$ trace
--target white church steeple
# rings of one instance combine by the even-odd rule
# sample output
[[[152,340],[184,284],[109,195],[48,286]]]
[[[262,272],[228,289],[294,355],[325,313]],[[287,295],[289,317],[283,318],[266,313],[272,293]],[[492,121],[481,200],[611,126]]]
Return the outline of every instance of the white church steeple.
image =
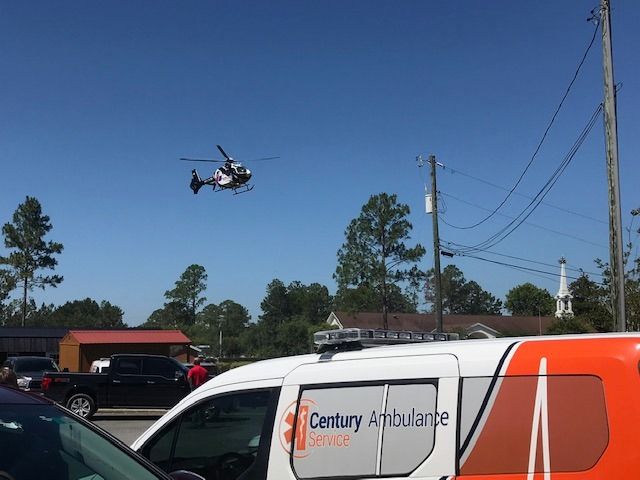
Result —
[[[563,256],[559,261],[561,267],[560,278],[560,285],[558,293],[555,297],[557,306],[555,314],[556,317],[573,316],[571,299],[573,298],[567,286],[565,263],[567,262]]]

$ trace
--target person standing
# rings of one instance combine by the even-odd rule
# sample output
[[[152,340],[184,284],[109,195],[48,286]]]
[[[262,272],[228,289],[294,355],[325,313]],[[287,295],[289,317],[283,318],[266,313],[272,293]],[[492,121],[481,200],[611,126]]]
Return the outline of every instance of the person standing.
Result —
[[[187,377],[190,387],[192,391],[194,390],[203,384],[208,380],[208,373],[206,369],[200,365],[201,359],[198,357],[193,360],[193,367],[188,371]]]
[[[3,367],[0,371],[0,384],[6,385],[14,388],[18,389],[17,377],[14,371],[7,367]]]

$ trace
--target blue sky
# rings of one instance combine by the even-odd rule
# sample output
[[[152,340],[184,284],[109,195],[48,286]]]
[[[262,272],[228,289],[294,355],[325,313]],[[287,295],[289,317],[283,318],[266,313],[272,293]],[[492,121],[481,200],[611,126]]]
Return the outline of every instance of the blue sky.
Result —
[[[89,297],[123,307],[127,324],[137,325],[164,302],[163,296],[189,264],[203,264],[209,277],[206,295],[211,303],[231,299],[248,307],[255,320],[268,283],[273,279],[323,283],[335,292],[332,276],[345,229],[372,193],[394,193],[411,208],[412,240],[428,247],[422,268],[431,267],[431,218],[424,214],[424,183],[427,171],[416,166],[415,155],[432,153],[449,168],[510,188],[527,164],[592,35],[594,27],[585,20],[598,1],[403,1],[327,1],[93,2],[0,2],[0,160],[2,167],[0,222],[5,224],[26,195],[38,197],[54,227],[49,238],[64,244],[57,271],[66,278],[59,288],[33,292],[37,302],[58,303]],[[545,202],[594,218],[589,219],[541,205],[527,220],[548,230],[524,224],[493,251],[554,264],[564,254],[570,266],[594,272],[593,258],[608,258],[607,193],[602,124],[600,120]],[[613,1],[615,81],[624,85],[617,96],[623,224],[630,225],[630,209],[638,207],[640,79],[636,52],[640,51],[640,3],[634,0]],[[603,95],[600,34],[544,145],[516,192],[527,195],[535,194],[568,151]],[[279,155],[280,160],[250,164],[256,189],[244,195],[203,191],[195,197],[188,188],[191,165],[176,160],[180,157],[217,156],[216,143],[240,159]],[[505,192],[447,169],[439,172],[439,190],[446,195],[444,219],[461,226],[479,221],[487,212],[454,198],[492,210],[503,198]],[[501,299],[513,285],[530,281],[555,293],[558,282],[469,258],[443,258],[443,266],[455,262],[466,274]],[[497,215],[479,227],[462,231],[440,224],[441,237],[464,244],[480,242],[509,222]],[[500,212],[516,215],[529,201],[514,195]],[[506,258],[482,254],[486,258],[515,263]]]

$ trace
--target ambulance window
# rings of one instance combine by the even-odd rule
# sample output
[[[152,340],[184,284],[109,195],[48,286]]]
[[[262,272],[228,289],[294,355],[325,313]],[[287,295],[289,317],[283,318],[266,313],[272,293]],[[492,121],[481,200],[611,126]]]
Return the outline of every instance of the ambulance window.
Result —
[[[471,425],[467,437],[460,436],[461,452],[461,475],[485,475],[529,473],[531,463],[536,473],[543,472],[548,462],[551,472],[578,472],[588,470],[594,466],[606,449],[609,439],[608,421],[603,386],[600,377],[586,375],[564,375],[560,376],[519,376],[498,378],[489,394],[485,395],[482,408],[477,409],[477,401],[467,401],[467,395],[475,395],[488,384],[475,378],[464,378],[462,392],[462,424]],[[466,418],[465,408],[471,408],[475,418],[473,422]]]
[[[384,385],[354,387],[311,389],[304,390],[297,408],[298,412],[293,443],[290,447],[294,469],[298,478],[306,479],[320,477],[375,476],[376,470],[378,437],[379,433],[378,420],[383,404]],[[282,437],[291,441],[291,434],[284,430]]]
[[[474,423],[483,405],[484,400],[491,387],[493,379],[492,377],[475,377],[473,378],[465,378],[462,387],[462,399],[460,425],[460,436],[461,442],[465,441],[471,432]]]
[[[283,413],[280,430],[281,441],[288,446],[296,476],[301,479],[360,476],[375,477],[395,475],[408,475],[427,459],[434,448],[436,429],[439,425],[447,426],[450,422],[449,413],[437,411],[437,384],[435,380],[406,384],[386,383],[382,385],[370,385],[303,389],[297,408],[297,419],[294,424],[295,405]]]
[[[226,480],[234,480],[247,471],[243,478],[248,479],[255,478],[247,472],[255,462],[262,443],[269,440],[269,432],[262,432],[266,424],[268,408],[272,391],[251,391],[217,396],[186,411],[142,448],[141,453],[169,473],[178,470],[187,470],[198,474],[207,479]]]
[[[411,385],[390,385],[388,391],[385,415],[383,419],[383,434],[381,468],[380,473],[384,475],[397,474],[408,474],[420,465],[430,454],[433,449],[435,438],[436,425],[447,425],[450,419],[447,412],[436,412],[436,404],[437,390],[434,384],[413,384]]]

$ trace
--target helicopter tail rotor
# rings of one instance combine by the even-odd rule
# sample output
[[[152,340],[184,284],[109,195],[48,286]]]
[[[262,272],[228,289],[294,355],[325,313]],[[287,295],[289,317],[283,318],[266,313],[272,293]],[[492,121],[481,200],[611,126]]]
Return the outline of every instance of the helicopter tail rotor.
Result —
[[[192,170],[192,177],[191,181],[190,186],[194,194],[197,194],[199,190],[204,184],[206,182],[203,182],[198,173],[196,169]]]

